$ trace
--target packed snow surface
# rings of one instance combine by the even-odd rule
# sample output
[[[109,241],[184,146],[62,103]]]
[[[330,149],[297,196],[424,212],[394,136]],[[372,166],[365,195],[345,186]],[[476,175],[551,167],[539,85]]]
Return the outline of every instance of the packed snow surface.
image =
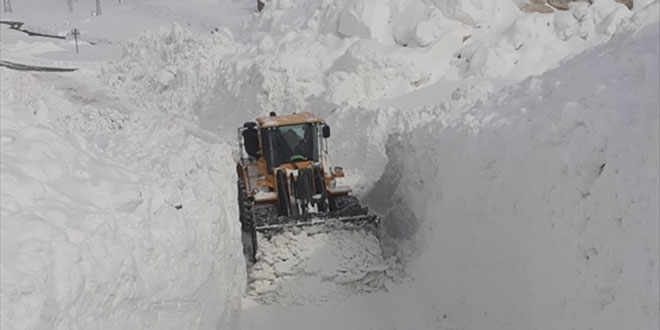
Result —
[[[66,2],[14,1],[14,13],[3,13],[3,20],[20,20],[35,31],[68,36],[66,40],[31,37],[2,25],[1,59],[30,64],[81,68],[70,74],[24,73],[0,68],[1,99],[1,329],[193,329],[238,328],[238,321],[246,329],[659,329],[658,127],[659,97],[659,0],[635,0],[632,10],[612,0],[572,2],[564,12],[528,13],[518,9],[527,1],[273,0],[257,15],[253,1],[166,1],[140,0],[105,3],[102,16],[88,16],[94,4],[74,2],[74,13],[67,13]],[[260,258],[247,281],[240,243],[234,178],[235,127],[270,110],[280,113],[312,111],[332,126],[331,161],[346,170],[344,182],[383,216],[383,259],[371,237],[357,232],[317,233],[293,232],[261,242]],[[402,263],[405,275],[403,282],[387,281],[392,259]],[[69,32],[80,29],[80,55]]]

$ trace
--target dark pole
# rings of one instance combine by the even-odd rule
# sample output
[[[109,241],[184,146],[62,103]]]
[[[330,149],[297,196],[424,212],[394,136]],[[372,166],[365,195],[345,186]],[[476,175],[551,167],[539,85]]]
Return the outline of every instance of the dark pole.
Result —
[[[76,53],[79,53],[78,42],[79,30],[76,28],[74,28],[74,30],[72,32],[73,35],[75,40],[76,49]]]

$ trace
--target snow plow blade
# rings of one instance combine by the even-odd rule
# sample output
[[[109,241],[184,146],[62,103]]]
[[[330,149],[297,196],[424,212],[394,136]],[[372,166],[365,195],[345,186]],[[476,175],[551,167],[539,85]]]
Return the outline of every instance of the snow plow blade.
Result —
[[[267,235],[294,228],[316,227],[315,232],[323,229],[316,229],[318,227],[323,227],[328,230],[345,229],[363,229],[374,234],[378,238],[380,238],[379,232],[380,226],[380,217],[374,214],[370,214],[366,208],[347,212],[311,213],[297,216],[280,216],[275,218],[269,219],[268,223],[255,223],[255,227],[256,231]]]
[[[268,205],[255,205],[253,216],[255,221],[253,229],[247,239],[250,243],[250,250],[249,255],[252,263],[256,262],[258,246],[258,240],[257,233],[268,239],[283,232],[288,231],[304,230],[310,235],[338,230],[364,230],[365,233],[372,235],[380,242],[380,216],[368,212],[368,208],[354,208],[347,210],[336,211],[324,213],[308,213],[303,215],[291,216],[275,216],[271,209],[267,207],[263,209],[259,207]]]

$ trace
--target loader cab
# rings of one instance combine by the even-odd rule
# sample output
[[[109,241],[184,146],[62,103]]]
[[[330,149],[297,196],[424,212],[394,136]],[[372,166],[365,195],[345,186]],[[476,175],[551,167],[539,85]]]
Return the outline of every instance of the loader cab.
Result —
[[[269,170],[287,163],[294,163],[304,161],[308,161],[319,162],[320,154],[319,134],[322,126],[317,123],[304,123],[297,124],[262,128],[261,134],[263,149],[263,155],[267,162]]]

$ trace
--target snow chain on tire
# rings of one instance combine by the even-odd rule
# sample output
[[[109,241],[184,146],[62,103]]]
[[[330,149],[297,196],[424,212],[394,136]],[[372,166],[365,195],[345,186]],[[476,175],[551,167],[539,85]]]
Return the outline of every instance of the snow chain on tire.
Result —
[[[241,228],[243,232],[249,232],[253,231],[254,227],[253,215],[252,208],[252,201],[248,198],[246,189],[245,184],[243,180],[239,179],[237,182],[238,192],[239,218],[241,224]]]

